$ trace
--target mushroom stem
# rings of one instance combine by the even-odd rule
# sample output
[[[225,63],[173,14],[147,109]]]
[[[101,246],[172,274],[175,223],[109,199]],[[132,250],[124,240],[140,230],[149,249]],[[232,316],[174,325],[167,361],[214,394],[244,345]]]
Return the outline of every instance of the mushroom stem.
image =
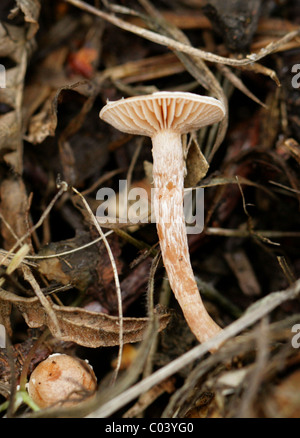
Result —
[[[218,333],[222,330],[208,314],[203,304],[194,276],[190,260],[183,206],[184,184],[184,174],[185,170],[181,134],[172,130],[164,129],[152,136],[153,170],[153,177],[155,189],[153,202],[157,228],[163,260],[170,284],[187,322],[190,328],[201,344]]]

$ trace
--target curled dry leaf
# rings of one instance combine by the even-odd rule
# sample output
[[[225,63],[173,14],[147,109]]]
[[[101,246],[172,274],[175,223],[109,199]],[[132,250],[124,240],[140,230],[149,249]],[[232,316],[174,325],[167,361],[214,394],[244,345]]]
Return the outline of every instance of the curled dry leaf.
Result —
[[[29,27],[27,33],[27,38],[29,39],[33,37],[36,33],[39,27],[38,20],[40,12],[41,5],[39,0],[16,0],[17,7],[12,11],[12,14],[20,9],[23,13],[25,22],[29,23]]]
[[[195,186],[205,177],[207,173],[209,168],[209,164],[207,163],[206,159],[201,150],[198,143],[197,143],[195,138],[193,138],[187,152],[186,164],[187,174],[184,183],[185,187],[191,187]]]
[[[53,304],[48,296],[48,300],[58,320],[61,333],[60,339],[64,341],[70,341],[89,348],[96,348],[102,346],[114,346],[119,345],[119,318],[101,313],[92,312],[78,307],[66,307]],[[0,289],[0,320],[10,333],[10,327],[8,305],[13,304],[22,314],[29,327],[34,328],[40,327],[46,324],[53,336],[57,337],[57,327],[51,320],[37,297],[29,298],[18,296],[10,292]],[[141,341],[148,326],[149,318],[137,318],[125,317],[123,320],[123,339],[124,343],[129,343]],[[159,315],[159,330],[163,330],[167,325],[170,318],[169,314],[164,313]],[[156,313],[160,313],[159,307]]]

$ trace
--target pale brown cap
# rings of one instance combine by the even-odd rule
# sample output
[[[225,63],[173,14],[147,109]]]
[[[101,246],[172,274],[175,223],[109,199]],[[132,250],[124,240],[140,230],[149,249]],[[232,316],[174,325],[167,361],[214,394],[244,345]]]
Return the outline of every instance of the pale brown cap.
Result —
[[[83,398],[85,392],[91,394],[96,390],[97,383],[95,375],[91,367],[83,360],[64,354],[53,354],[39,364],[31,374],[28,386],[28,392],[34,402],[41,408],[45,408],[58,403],[64,406],[72,406],[78,404]]]
[[[132,97],[112,102],[108,102],[101,110],[99,116],[105,121],[113,126],[120,131],[136,135],[145,135],[151,137],[160,131],[169,129],[177,132],[183,134],[196,130],[200,128],[220,121],[225,116],[225,108],[221,101],[214,98],[186,92],[159,92],[149,95]]]

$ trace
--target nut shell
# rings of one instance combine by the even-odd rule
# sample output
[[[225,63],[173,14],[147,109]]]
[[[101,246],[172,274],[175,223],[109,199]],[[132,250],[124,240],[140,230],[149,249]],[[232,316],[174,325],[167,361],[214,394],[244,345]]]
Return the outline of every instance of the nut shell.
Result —
[[[28,392],[34,402],[41,408],[45,408],[54,405],[73,406],[90,396],[96,390],[97,384],[95,375],[91,367],[83,360],[63,354],[55,354],[48,357],[38,365],[31,374],[28,386]]]

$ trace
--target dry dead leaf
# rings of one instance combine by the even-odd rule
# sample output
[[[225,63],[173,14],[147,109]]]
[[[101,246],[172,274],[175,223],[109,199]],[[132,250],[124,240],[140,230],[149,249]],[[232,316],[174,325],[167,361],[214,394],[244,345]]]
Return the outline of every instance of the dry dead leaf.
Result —
[[[47,299],[53,310],[58,321],[61,334],[60,340],[74,342],[80,345],[91,348],[96,348],[102,346],[114,346],[119,345],[119,318],[105,314],[93,312],[77,307],[66,307],[53,304],[49,296]],[[46,325],[54,337],[57,337],[57,327],[51,320],[37,297],[27,298],[19,296],[0,288],[0,320],[5,326],[9,334],[11,331],[9,317],[10,307],[13,303],[22,314],[29,327],[34,328],[40,327]],[[141,341],[148,326],[149,318],[137,318],[125,317],[123,320],[123,339],[124,343],[129,343]],[[159,315],[159,330],[163,330],[167,325],[171,316],[167,313]]]
[[[30,39],[35,35],[39,27],[38,20],[40,12],[41,5],[39,0],[16,0],[17,7],[12,11],[12,15],[18,11],[19,8],[23,13],[25,22],[29,23],[29,28],[27,32],[27,38]]]
[[[198,144],[194,138],[193,138],[189,147],[186,160],[186,164],[187,174],[185,178],[185,187],[192,187],[197,185],[206,175],[209,168],[209,165],[206,160]]]

